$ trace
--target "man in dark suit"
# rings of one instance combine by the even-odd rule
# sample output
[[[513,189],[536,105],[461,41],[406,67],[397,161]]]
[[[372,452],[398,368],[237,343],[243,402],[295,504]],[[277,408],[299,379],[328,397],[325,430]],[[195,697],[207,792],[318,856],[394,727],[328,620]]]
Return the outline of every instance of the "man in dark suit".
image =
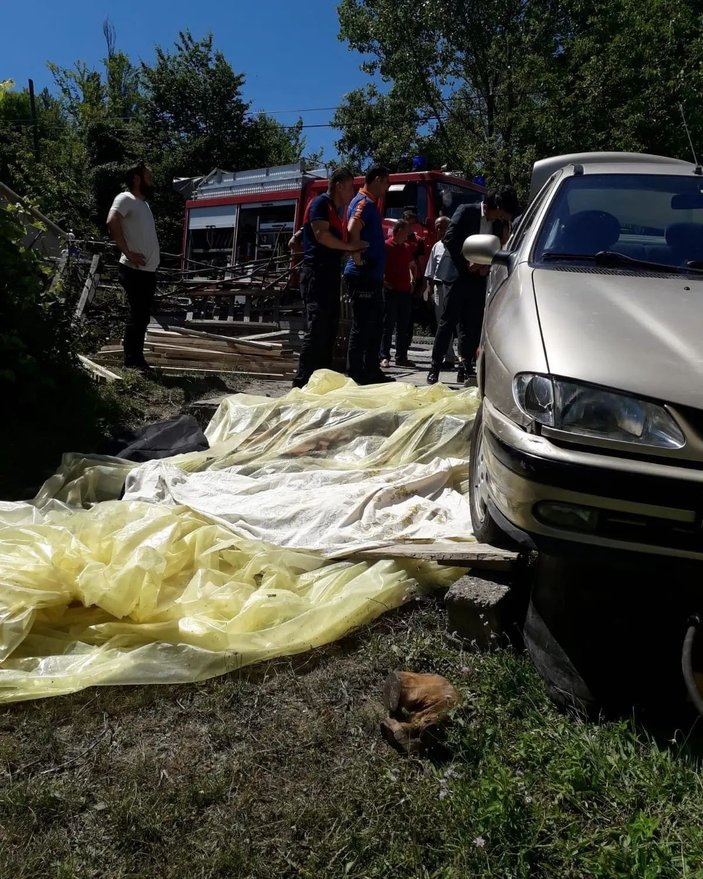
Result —
[[[485,305],[487,267],[468,263],[463,257],[462,248],[466,238],[474,234],[495,234],[503,240],[503,229],[519,211],[516,191],[508,185],[487,192],[481,204],[461,204],[454,213],[444,239],[445,253],[439,268],[439,272],[445,284],[449,285],[444,308],[435,337],[432,353],[432,363],[426,380],[430,384],[436,383],[453,333],[458,329],[459,355],[458,381],[465,381],[479,346]]]

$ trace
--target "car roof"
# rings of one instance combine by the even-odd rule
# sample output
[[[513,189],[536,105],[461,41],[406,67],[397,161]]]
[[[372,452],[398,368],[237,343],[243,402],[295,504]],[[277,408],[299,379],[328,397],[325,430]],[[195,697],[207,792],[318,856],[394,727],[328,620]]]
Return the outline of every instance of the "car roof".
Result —
[[[584,152],[546,158],[534,163],[531,182],[530,200],[535,196],[550,177],[558,170],[571,166],[571,174],[575,173],[575,166],[582,166],[583,173],[621,173],[632,174],[645,172],[651,174],[673,174],[686,175],[693,174],[697,166],[690,162],[668,157],[640,153],[622,152]]]

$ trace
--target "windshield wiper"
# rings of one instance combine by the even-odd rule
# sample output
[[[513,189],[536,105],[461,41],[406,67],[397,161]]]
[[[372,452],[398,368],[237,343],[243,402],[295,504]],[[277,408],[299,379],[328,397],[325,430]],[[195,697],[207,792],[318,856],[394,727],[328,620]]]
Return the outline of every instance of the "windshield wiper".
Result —
[[[570,260],[594,261],[596,257],[592,254],[583,254],[565,253],[549,251],[543,253],[542,258],[545,261],[554,261],[559,260],[572,261]]]
[[[542,261],[585,261],[594,262],[600,266],[609,267],[622,266],[647,268],[662,272],[670,273],[703,272],[703,261],[690,260],[683,266],[677,266],[638,259],[615,251],[600,251],[595,254],[577,254],[548,251],[542,254]]]
[[[689,261],[683,266],[676,266],[669,264],[663,264],[651,261],[639,259],[616,251],[600,251],[595,256],[596,264],[604,266],[627,266],[647,268],[668,273],[679,273],[687,271],[703,271],[703,263],[695,261]]]

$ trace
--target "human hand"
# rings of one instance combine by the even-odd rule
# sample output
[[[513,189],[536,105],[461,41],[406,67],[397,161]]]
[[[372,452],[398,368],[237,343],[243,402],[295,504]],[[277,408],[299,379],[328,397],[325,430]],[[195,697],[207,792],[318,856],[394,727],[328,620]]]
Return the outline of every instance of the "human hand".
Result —
[[[348,251],[357,253],[362,251],[368,248],[370,242],[362,240],[354,242],[348,242]]]
[[[138,266],[144,266],[146,262],[146,258],[142,253],[131,251],[126,251],[125,256],[127,257],[128,261]]]
[[[469,263],[468,268],[469,272],[483,277],[487,276],[490,270],[490,266],[483,265],[475,263]]]

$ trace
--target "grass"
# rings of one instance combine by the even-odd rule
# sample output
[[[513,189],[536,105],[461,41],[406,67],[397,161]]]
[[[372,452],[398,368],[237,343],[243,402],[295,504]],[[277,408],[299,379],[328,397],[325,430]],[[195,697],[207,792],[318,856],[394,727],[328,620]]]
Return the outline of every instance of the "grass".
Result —
[[[431,877],[435,879],[510,877],[569,879],[703,877],[703,802],[698,759],[690,735],[672,730],[655,738],[631,721],[591,723],[558,712],[546,698],[541,684],[526,657],[508,650],[491,654],[472,653],[447,632],[441,599],[413,604],[335,645],[292,660],[282,660],[193,686],[93,689],[68,697],[10,706],[0,711],[0,878],[49,877],[222,877],[329,879],[340,877]],[[378,734],[383,680],[391,668],[446,674],[464,697],[449,732],[449,759],[441,763],[399,757]]]

